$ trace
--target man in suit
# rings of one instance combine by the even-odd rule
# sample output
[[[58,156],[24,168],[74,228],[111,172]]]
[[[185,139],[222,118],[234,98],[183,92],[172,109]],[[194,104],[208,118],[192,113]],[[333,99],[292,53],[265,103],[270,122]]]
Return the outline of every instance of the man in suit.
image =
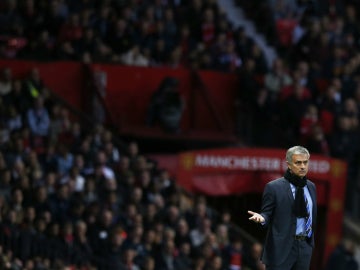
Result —
[[[267,233],[262,258],[267,270],[309,270],[311,258],[314,245],[314,235],[317,212],[316,191],[315,184],[306,178],[308,170],[310,154],[308,150],[301,146],[295,146],[288,149],[286,153],[286,160],[288,168],[283,177],[272,181],[266,184],[263,194],[261,214],[251,211],[247,212],[252,216],[248,219],[260,224],[267,229]]]

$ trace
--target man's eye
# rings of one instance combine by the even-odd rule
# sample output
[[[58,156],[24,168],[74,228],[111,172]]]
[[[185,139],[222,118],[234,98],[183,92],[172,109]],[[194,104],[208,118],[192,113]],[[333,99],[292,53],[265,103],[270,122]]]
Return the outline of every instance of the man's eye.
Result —
[[[302,162],[300,161],[294,163],[297,165],[301,165],[302,164],[306,165],[307,163],[307,161]]]

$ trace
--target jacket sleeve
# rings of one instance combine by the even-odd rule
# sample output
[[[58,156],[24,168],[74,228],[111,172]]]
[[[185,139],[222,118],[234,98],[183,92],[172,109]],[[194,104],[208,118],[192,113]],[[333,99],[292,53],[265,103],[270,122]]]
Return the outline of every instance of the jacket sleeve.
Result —
[[[266,223],[262,224],[265,227],[267,227],[271,222],[276,203],[275,192],[273,189],[274,188],[273,185],[270,184],[272,183],[268,183],[265,187],[263,194],[262,201],[261,215],[264,217]]]

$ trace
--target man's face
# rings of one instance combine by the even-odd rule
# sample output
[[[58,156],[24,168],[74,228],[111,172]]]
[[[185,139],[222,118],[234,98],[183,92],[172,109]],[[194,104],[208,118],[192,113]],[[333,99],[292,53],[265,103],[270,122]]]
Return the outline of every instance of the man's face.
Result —
[[[307,155],[305,154],[295,154],[292,156],[292,160],[291,162],[287,162],[288,166],[288,167],[292,173],[300,177],[304,177],[307,173],[308,171],[309,159]]]

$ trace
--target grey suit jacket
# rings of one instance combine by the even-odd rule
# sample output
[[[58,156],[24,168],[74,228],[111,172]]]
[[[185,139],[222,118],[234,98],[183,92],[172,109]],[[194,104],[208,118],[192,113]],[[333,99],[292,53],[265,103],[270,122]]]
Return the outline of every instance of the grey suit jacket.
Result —
[[[265,219],[264,227],[268,228],[262,257],[263,264],[277,266],[284,262],[288,256],[294,241],[294,236],[296,232],[296,217],[293,212],[294,198],[292,193],[290,184],[286,179],[282,177],[266,184],[263,194],[261,214]],[[307,186],[313,202],[312,217],[312,223],[313,232],[312,236],[308,241],[309,245],[314,246],[314,235],[317,213],[316,188],[314,183],[307,179]]]

